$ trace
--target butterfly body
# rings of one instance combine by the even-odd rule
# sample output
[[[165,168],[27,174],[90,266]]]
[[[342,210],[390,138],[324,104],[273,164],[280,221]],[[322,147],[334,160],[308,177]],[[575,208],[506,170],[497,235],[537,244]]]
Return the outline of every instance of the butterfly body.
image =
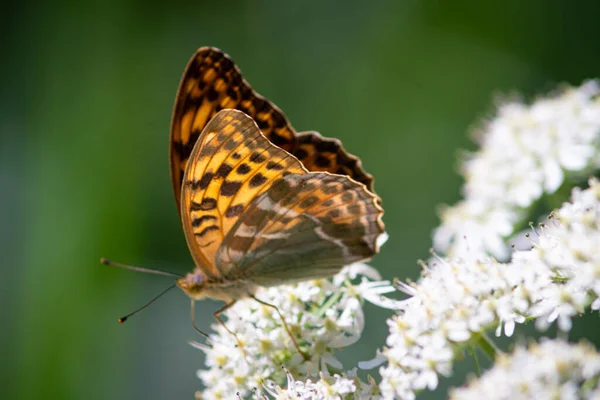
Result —
[[[208,280],[201,270],[198,269],[177,280],[177,286],[184,291],[184,293],[194,300],[201,300],[205,298],[210,298],[227,302],[227,303],[254,295],[258,287],[250,282],[245,280],[240,279],[232,281],[228,280]]]

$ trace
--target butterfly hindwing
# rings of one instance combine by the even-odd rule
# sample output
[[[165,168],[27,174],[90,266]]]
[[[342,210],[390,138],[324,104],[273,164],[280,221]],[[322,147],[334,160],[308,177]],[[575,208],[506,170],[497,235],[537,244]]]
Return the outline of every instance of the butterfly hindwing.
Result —
[[[204,128],[192,152],[184,176],[181,199],[182,210],[181,217],[189,247],[196,263],[209,277],[217,278],[223,275],[215,264],[215,255],[224,238],[256,198],[284,174],[307,173],[301,163],[286,151],[274,145],[263,135],[254,121],[244,113],[236,110],[227,109],[219,112]]]
[[[369,259],[378,251],[377,238],[385,231],[381,219],[383,211],[380,206],[378,197],[366,190],[365,186],[344,176],[325,173],[303,173],[283,176],[253,202],[232,228],[218,251],[217,260],[218,268],[227,279],[247,279],[262,286],[269,286],[334,275],[345,265],[358,261]]]

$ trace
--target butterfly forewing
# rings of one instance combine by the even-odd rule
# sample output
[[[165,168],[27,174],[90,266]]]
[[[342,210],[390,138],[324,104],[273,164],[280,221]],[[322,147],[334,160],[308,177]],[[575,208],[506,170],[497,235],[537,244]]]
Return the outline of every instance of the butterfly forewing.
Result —
[[[307,172],[298,160],[287,152],[276,146],[266,139],[252,119],[240,111],[227,109],[219,112],[203,130],[190,157],[190,161],[184,175],[181,201],[182,207],[182,220],[187,241],[196,263],[210,277],[217,278],[223,275],[215,264],[215,255],[229,231],[252,203],[256,197],[269,188],[273,182],[285,174],[297,173],[301,174]]]
[[[372,190],[372,177],[363,170],[357,157],[348,154],[337,140],[325,138],[314,132],[309,132],[298,135],[281,110],[272,103],[254,91],[243,78],[240,71],[230,58],[219,49],[205,47],[198,50],[190,61],[183,75],[176,98],[171,125],[170,150],[171,177],[178,208],[181,209],[180,198],[181,187],[185,169],[194,146],[205,126],[216,113],[225,108],[229,108],[241,110],[255,120],[263,134],[275,145],[291,153],[302,162],[309,171],[325,171],[347,175],[354,179],[367,185],[368,190]]]
[[[228,279],[248,279],[259,285],[265,286],[330,276],[336,273],[345,265],[358,261],[369,259],[377,252],[377,237],[385,231],[381,218],[383,212],[375,195],[367,191],[364,185],[344,176],[325,173],[307,173],[282,176],[265,192],[254,201],[230,231],[218,252],[217,262],[218,268]]]
[[[272,103],[255,92],[243,78],[240,71],[230,58],[218,49],[205,47],[198,50],[187,66],[182,79],[176,99],[171,126],[171,147],[170,151],[172,183],[176,198],[178,201],[183,174],[194,145],[208,121],[219,111],[227,108],[240,110],[252,117],[272,143],[286,150],[292,150],[295,146],[295,133],[285,115]]]

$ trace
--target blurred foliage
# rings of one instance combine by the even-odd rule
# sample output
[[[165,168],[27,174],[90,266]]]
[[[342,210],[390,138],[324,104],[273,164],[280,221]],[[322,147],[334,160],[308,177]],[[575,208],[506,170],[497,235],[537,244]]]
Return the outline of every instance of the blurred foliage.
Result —
[[[0,104],[0,154],[2,277],[0,397],[8,399],[134,399],[191,398],[200,385],[194,372],[203,365],[203,356],[186,342],[197,338],[189,323],[189,300],[175,291],[122,327],[115,319],[146,301],[169,283],[168,279],[106,268],[98,263],[100,257],[182,273],[192,268],[171,193],[167,158],[168,134],[173,99],[183,68],[197,47],[209,45],[223,48],[239,64],[249,83],[283,109],[298,130],[316,130],[341,139],[376,178],[376,189],[383,199],[390,241],[373,263],[385,277],[416,278],[420,272],[415,260],[427,257],[431,231],[437,225],[436,206],[458,200],[460,180],[455,172],[457,149],[473,149],[468,134],[471,124],[491,114],[494,93],[541,94],[563,82],[574,84],[597,76],[600,64],[599,3],[555,1],[503,2],[458,1],[302,2],[251,1],[211,2],[177,0],[157,3],[124,0],[97,2],[9,2],[3,5]],[[387,334],[386,312],[369,306],[364,339],[342,358],[350,368],[357,360],[370,359]],[[598,318],[586,318],[574,326],[573,338],[598,332]],[[198,322],[207,328],[218,305],[207,300],[200,305]],[[461,383],[470,362],[460,363],[455,380],[442,380],[443,386]],[[443,392],[422,394],[423,398],[445,398]]]

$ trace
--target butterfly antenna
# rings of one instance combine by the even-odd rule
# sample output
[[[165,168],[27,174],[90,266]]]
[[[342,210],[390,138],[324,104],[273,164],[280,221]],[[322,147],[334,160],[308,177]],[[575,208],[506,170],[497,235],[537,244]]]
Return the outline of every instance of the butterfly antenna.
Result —
[[[178,285],[174,284],[173,284],[166,289],[162,292],[153,298],[148,302],[144,305],[132,312],[118,319],[118,323],[123,323],[130,317],[136,314],[149,306],[159,298],[169,291]]]
[[[183,276],[177,274],[163,271],[150,269],[139,267],[124,264],[106,259],[107,258],[101,258],[100,262],[105,265],[117,267],[126,269],[139,272],[160,275],[174,277],[179,278]]]

